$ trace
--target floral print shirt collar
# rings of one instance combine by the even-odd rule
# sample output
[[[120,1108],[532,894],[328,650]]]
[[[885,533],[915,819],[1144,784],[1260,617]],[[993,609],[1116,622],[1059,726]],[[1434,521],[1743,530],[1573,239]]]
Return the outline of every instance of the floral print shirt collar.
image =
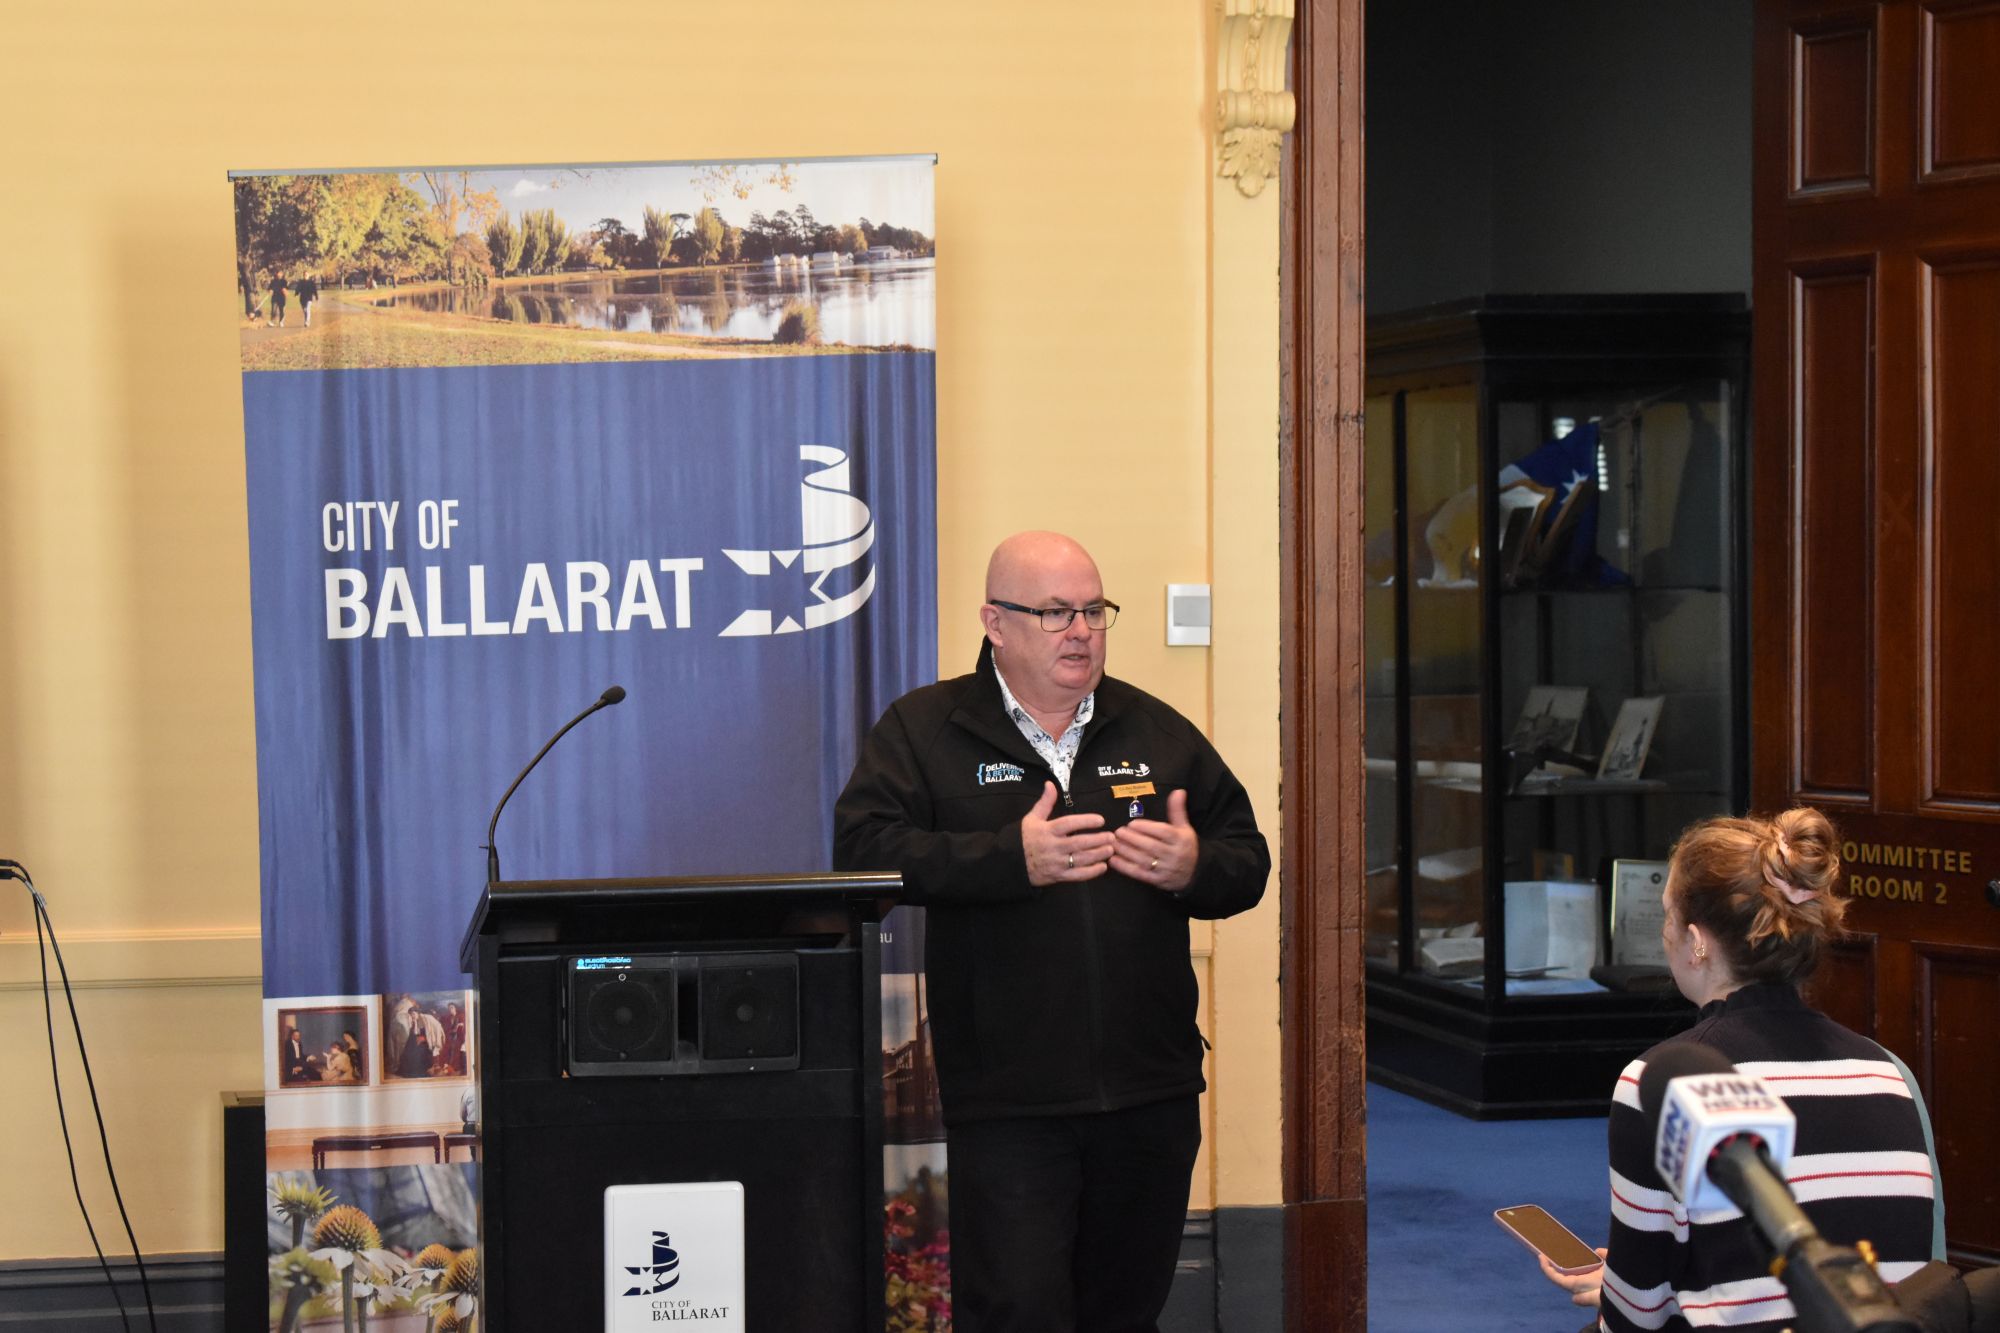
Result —
[[[1095,690],[1086,695],[1079,705],[1073,719],[1060,738],[1053,738],[1018,702],[995,664],[994,674],[999,686],[1004,708],[1023,736],[1041,759],[1049,766],[1063,792],[1068,793],[1074,761],[1080,747],[1082,733],[1094,714]]]

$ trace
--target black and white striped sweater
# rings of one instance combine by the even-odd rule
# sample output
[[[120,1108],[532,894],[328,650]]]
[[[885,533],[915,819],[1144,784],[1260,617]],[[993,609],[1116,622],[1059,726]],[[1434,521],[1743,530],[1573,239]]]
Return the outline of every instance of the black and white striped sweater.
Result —
[[[1744,1071],[1763,1079],[1797,1116],[1797,1139],[1786,1173],[1796,1197],[1826,1239],[1849,1246],[1864,1238],[1875,1246],[1883,1279],[1898,1282],[1931,1258],[1934,1182],[1919,1108],[1899,1070],[1882,1049],[1808,1007],[1792,988],[1759,983],[1704,1007],[1700,1020],[1676,1041],[1694,1041],[1717,1050]],[[1657,1176],[1637,1093],[1645,1059],[1629,1064],[1618,1081],[1608,1128],[1612,1219],[1600,1314],[1602,1328],[1611,1332],[1720,1328],[1777,1333],[1795,1316],[1780,1280],[1769,1275],[1750,1224],[1736,1208],[1690,1212],[1674,1200]]]

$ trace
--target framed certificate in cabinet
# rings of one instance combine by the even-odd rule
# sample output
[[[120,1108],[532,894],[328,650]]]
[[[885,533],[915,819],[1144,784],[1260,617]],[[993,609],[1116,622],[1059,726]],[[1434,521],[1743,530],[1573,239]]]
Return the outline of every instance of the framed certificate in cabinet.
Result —
[[[1665,968],[1667,963],[1662,935],[1665,919],[1664,892],[1669,864],[1665,861],[1620,859],[1613,862],[1611,913],[1611,960],[1614,965],[1655,966]]]

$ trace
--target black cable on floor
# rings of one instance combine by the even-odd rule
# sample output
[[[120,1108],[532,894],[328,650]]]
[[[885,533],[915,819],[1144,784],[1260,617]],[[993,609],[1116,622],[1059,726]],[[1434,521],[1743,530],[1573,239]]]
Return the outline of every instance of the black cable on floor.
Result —
[[[81,1192],[73,1144],[67,1123],[54,1035],[52,997],[48,973],[48,953],[53,950],[62,983],[95,1118],[107,1174],[140,1278],[150,1328],[157,1333],[157,1317],[143,1260],[113,1168],[106,1130],[75,1004],[73,991],[46,903],[25,867],[16,861],[0,860],[0,878],[18,878],[26,885],[33,901],[52,1080],[73,1190],[95,1253],[120,1313],[121,1325],[130,1333],[129,1317]]]

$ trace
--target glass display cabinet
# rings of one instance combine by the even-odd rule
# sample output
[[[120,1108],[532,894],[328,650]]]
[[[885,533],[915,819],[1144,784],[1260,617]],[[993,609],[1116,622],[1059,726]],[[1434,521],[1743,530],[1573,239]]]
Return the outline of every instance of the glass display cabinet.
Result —
[[[1365,582],[1368,1036],[1371,1077],[1473,1116],[1601,1112],[1622,1064],[1693,1017],[1666,974],[1659,936],[1663,863],[1679,830],[1697,818],[1740,810],[1747,788],[1743,400],[1750,323],[1741,295],[1490,297],[1369,319],[1367,353]]]

